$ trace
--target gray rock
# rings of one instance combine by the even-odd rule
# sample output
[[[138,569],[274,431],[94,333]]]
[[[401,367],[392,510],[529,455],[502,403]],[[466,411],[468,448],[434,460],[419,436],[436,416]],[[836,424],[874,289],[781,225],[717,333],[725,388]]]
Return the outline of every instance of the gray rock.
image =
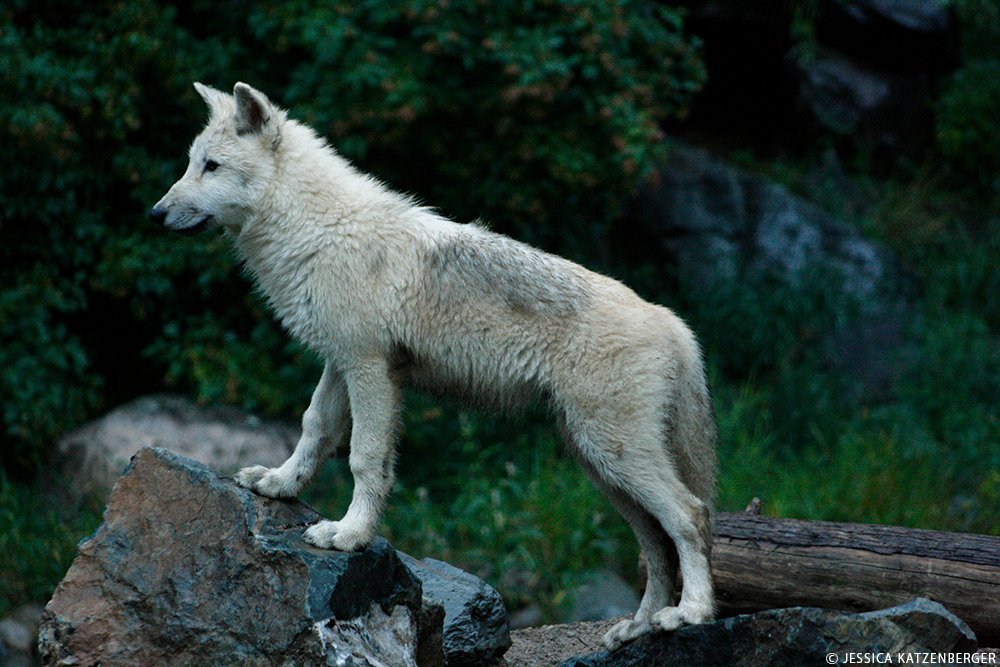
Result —
[[[418,632],[419,638],[417,656],[417,664],[421,667],[443,667],[446,663],[443,635],[444,631],[445,609],[440,601],[431,598],[424,594],[418,620]],[[396,553],[403,555],[401,551]]]
[[[813,59],[800,63],[802,98],[813,113],[825,127],[841,134],[855,133],[874,116],[885,111],[892,100],[892,83],[887,76],[873,71],[836,52],[821,50]]]
[[[388,665],[398,665],[402,667],[417,667],[417,653],[414,648],[417,640],[417,629],[412,614],[403,606],[394,606],[388,615],[378,603],[372,605],[368,612],[353,618],[333,623],[324,623],[316,625],[316,632],[325,652],[325,664],[347,667],[384,667]]]
[[[892,288],[897,279],[895,256],[885,248],[869,241],[850,226],[763,177],[737,169],[706,151],[674,140],[669,158],[659,171],[658,184],[641,192],[635,203],[635,220],[661,241],[664,249],[676,259],[680,272],[693,283],[711,285],[715,280],[739,277],[747,271],[773,273],[794,281],[816,270],[833,271],[843,278],[845,290],[864,301]]]
[[[562,667],[614,667],[679,664],[692,667],[725,665],[734,667],[767,665],[776,667],[831,664],[826,656],[836,654],[840,663],[847,663],[846,654],[892,654],[925,652],[940,653],[976,651],[976,638],[967,625],[939,604],[925,599],[918,599],[894,608],[860,614],[854,614],[833,610],[801,607],[766,611],[684,628],[672,633],[659,633],[647,635],[611,653],[603,651],[566,660]]]
[[[31,653],[35,642],[35,634],[28,625],[12,618],[4,618],[0,623],[0,645],[13,652],[26,653]]]
[[[400,553],[402,560],[422,582],[425,597],[440,602],[444,609],[443,645],[446,663],[450,667],[469,665],[473,666],[487,664],[502,657],[511,644],[507,611],[500,594],[482,580],[447,563],[429,558],[419,560]]]
[[[383,539],[378,539],[367,550],[351,553],[320,550],[307,545],[302,537],[305,527],[321,517],[301,502],[264,499],[220,477],[201,464],[162,449],[142,449],[113,489],[102,524],[93,536],[81,543],[79,553],[45,609],[38,646],[45,664],[242,665],[415,665],[422,595],[420,583]]]
[[[819,48],[814,57],[799,62],[799,95],[804,107],[821,126],[845,137],[859,147],[893,152],[921,147],[932,125],[932,118],[928,102],[932,89],[932,77],[924,73],[903,73],[877,67],[830,49]]]
[[[511,631],[519,630],[527,628],[533,628],[542,624],[544,616],[541,608],[536,604],[532,604],[510,613],[509,624]]]
[[[38,664],[36,652],[39,624],[43,609],[43,605],[35,603],[29,603],[20,606],[7,614],[4,618],[0,619],[0,665],[7,667],[32,667]]]
[[[575,622],[604,620],[634,614],[640,603],[638,595],[631,585],[615,572],[607,570],[601,570],[584,574],[581,583],[570,593],[571,607],[568,617],[564,621],[571,623]]]
[[[44,609],[44,604],[38,603],[26,603],[13,610],[8,617],[14,619],[30,628],[34,634],[37,632]]]
[[[932,73],[953,67],[958,62],[959,46],[958,27],[949,3],[938,0],[832,0],[825,3],[817,18],[817,32],[820,41],[854,57],[862,59],[874,66],[885,67],[896,71],[913,73],[922,72]]]
[[[202,407],[185,398],[165,395],[154,395],[140,398],[119,407],[61,439],[57,446],[61,464],[76,493],[106,495],[133,455],[143,447],[163,447],[227,473],[247,465],[276,466],[285,460],[296,443],[301,430],[288,424],[262,420],[233,407]]]
[[[857,616],[868,622],[890,621],[912,633],[915,641],[929,649],[964,651],[976,651],[977,639],[975,634],[967,624],[939,603],[926,598],[917,598],[907,603],[886,609],[862,613]]]
[[[927,34],[946,32],[952,27],[951,15],[947,3],[937,0],[834,0],[834,4],[840,7],[854,19],[859,26],[869,25],[878,22],[896,26],[903,30]]]

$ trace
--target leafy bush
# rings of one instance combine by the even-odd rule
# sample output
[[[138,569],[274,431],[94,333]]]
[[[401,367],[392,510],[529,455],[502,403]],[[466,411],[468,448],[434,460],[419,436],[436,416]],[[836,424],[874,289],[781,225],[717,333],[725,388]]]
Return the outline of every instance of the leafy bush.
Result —
[[[22,602],[47,600],[56,584],[64,575],[76,553],[77,544],[82,537],[94,531],[100,520],[100,510],[89,502],[58,507],[45,488],[38,484],[26,485],[13,483],[0,470],[0,616]]]
[[[958,183],[995,196],[1000,193],[1000,53],[1000,6],[993,0],[951,0],[959,24],[963,65],[953,74],[936,103],[937,144],[946,165],[953,171]]]
[[[684,114],[704,76],[692,42],[683,37],[677,13],[648,3],[486,3],[470,0],[458,2],[304,4],[282,3],[254,12],[248,24],[259,43],[276,45],[271,72],[286,72],[285,102],[330,136],[346,138],[339,146],[350,156],[372,164],[388,181],[414,189],[461,220],[483,216],[489,223],[534,243],[563,246],[608,223],[621,204],[621,195],[651,168],[651,158],[662,150],[660,121]]]
[[[71,4],[14,2],[0,11],[0,84],[6,93],[0,106],[0,131],[6,139],[0,146],[0,205],[4,241],[0,246],[0,401],[4,403],[2,463],[30,465],[53,437],[100,405],[107,375],[95,367],[96,357],[114,355],[118,342],[138,333],[125,317],[106,320],[88,312],[98,294],[113,300],[142,299],[150,282],[138,280],[127,259],[119,265],[108,255],[134,232],[142,200],[152,195],[151,179],[165,178],[172,166],[152,159],[150,149],[160,147],[174,117],[157,116],[155,99],[143,97],[143,81],[170,80],[169,59],[175,51],[199,53],[197,45],[170,28],[170,13],[152,3],[116,3],[84,9]],[[171,272],[158,279],[159,286],[169,290]],[[139,242],[144,249],[157,241],[150,238]],[[146,255],[164,257],[164,253],[146,250]]]
[[[921,322],[919,328],[920,352],[910,372],[901,383],[900,391],[905,402],[918,414],[927,431],[949,453],[949,467],[962,482],[975,484],[986,470],[1000,470],[1000,451],[995,445],[1000,439],[1000,422],[997,418],[996,398],[1000,393],[1000,347],[996,332],[991,333],[981,318],[975,315],[948,313],[946,317],[936,318],[933,323]]]
[[[1000,58],[969,63],[955,73],[939,100],[937,111],[937,141],[943,155],[960,177],[972,180],[981,189],[992,188],[995,193],[1000,193],[1000,88]]]

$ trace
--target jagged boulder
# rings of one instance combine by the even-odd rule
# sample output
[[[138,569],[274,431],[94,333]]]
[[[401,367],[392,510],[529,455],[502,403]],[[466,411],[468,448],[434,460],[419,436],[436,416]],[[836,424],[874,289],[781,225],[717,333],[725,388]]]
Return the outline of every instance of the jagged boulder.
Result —
[[[419,560],[401,553],[404,562],[421,581],[425,597],[444,606],[444,624],[442,641],[448,667],[473,667],[492,664],[504,654],[511,645],[507,611],[500,594],[485,582],[471,574],[442,561],[429,558]]]
[[[664,665],[754,667],[762,665],[773,667],[799,667],[803,665],[842,664],[849,662],[848,655],[891,655],[894,660],[901,654],[928,654],[971,653],[976,650],[976,637],[969,627],[940,604],[921,598],[900,606],[872,612],[856,614],[827,609],[795,607],[727,618],[711,623],[687,627],[672,633],[658,633],[647,635],[610,653],[603,651],[565,661],[561,667],[639,667],[649,665]]]
[[[442,665],[446,658],[442,651],[443,605],[424,596],[421,583],[386,541],[378,538],[366,551],[344,553],[317,549],[303,542],[302,533],[321,517],[302,502],[265,499],[222,478],[203,465],[163,449],[141,449],[113,489],[101,528],[81,545],[79,553],[45,610],[38,645],[45,664],[242,665],[417,665]]]

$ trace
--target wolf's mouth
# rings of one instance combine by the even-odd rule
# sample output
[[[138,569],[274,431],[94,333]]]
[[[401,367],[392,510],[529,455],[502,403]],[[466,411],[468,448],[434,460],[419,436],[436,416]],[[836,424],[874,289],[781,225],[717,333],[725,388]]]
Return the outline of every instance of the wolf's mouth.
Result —
[[[192,236],[198,234],[206,229],[213,219],[213,215],[207,215],[194,225],[185,228],[174,230],[178,233],[187,236]]]

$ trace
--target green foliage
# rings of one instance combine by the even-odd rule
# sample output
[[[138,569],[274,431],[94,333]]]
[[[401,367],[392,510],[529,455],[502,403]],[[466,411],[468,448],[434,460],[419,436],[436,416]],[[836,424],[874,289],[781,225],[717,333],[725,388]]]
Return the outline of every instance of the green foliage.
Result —
[[[935,441],[944,445],[941,450],[949,453],[951,468],[959,480],[975,484],[987,470],[1000,470],[1000,450],[995,446],[1000,440],[1000,423],[998,419],[996,398],[1000,395],[1000,343],[996,331],[990,332],[980,317],[966,313],[947,313],[945,317],[919,323],[920,352],[908,375],[901,383],[900,392],[905,403],[920,416],[920,422]]]
[[[893,248],[924,288],[908,307],[906,346],[892,352],[903,370],[890,395],[873,405],[851,387],[851,369],[831,367],[817,332],[848,326],[852,310],[836,298],[837,291],[821,276],[795,289],[760,278],[721,286],[715,293],[685,302],[684,307],[706,344],[708,359],[716,366],[713,379],[720,430],[720,508],[739,511],[755,496],[763,498],[766,512],[779,516],[886,523],[991,533],[1000,532],[1000,495],[998,489],[1000,426],[996,398],[1000,393],[1000,286],[995,266],[1000,237],[995,205],[973,202],[931,168],[904,182],[876,183],[859,178],[876,205],[861,222],[874,235]]]
[[[6,439],[14,443],[49,443],[72,421],[82,418],[95,404],[100,379],[87,373],[87,355],[78,338],[72,335],[61,320],[66,314],[76,312],[80,294],[39,267],[30,274],[18,277],[13,289],[0,292],[0,337],[5,342],[0,347],[0,367],[3,381],[0,397]],[[37,463],[36,454],[25,447],[13,447],[3,455],[7,463],[21,467],[30,467]],[[59,414],[65,421],[51,418]]]
[[[796,448],[788,448],[779,416],[788,403],[768,385],[750,381],[737,388],[716,384],[722,390],[717,402],[720,433],[720,510],[739,511],[755,496],[763,499],[765,514],[799,518],[888,524],[997,534],[1000,529],[1000,496],[997,492],[997,421],[988,404],[982,401],[963,407],[951,424],[956,430],[941,432],[934,414],[924,414],[916,404],[900,403],[845,412],[840,424],[814,425],[811,442]],[[823,408],[807,399],[800,402],[810,414],[820,414]]]
[[[581,572],[605,567],[628,574],[634,572],[638,551],[627,525],[583,474],[576,461],[557,455],[554,439],[532,451],[533,456],[522,464],[508,461],[501,470],[466,470],[464,483],[451,493],[429,495],[424,486],[402,492],[387,514],[387,536],[401,548],[447,560],[487,579],[501,590],[508,605],[514,609],[537,601],[551,622],[559,619],[558,612]]]
[[[27,601],[43,601],[48,599],[55,585],[64,575],[76,553],[77,544],[82,537],[94,531],[100,521],[100,512],[91,502],[78,505],[54,506],[50,491],[38,484],[26,485],[11,483],[0,470],[0,615],[5,614],[10,608]]]
[[[816,271],[792,282],[779,275],[748,273],[735,279],[716,281],[709,285],[690,285],[685,290],[686,299],[684,309],[715,361],[728,374],[757,374],[795,365],[817,352],[827,335],[852,317],[858,306],[841,287],[842,279],[831,271]]]
[[[1000,9],[1000,5],[994,0],[948,0],[959,20],[961,39],[962,56],[968,61],[1000,57]]]
[[[790,5],[791,11],[791,18],[789,28],[789,36],[793,45],[789,55],[793,61],[801,63],[810,62],[815,59],[818,46],[816,31],[816,19],[820,4],[818,0],[793,0]]]
[[[942,154],[960,177],[973,179],[974,183],[982,189],[992,188],[995,193],[1000,193],[1000,84],[1000,58],[971,62],[955,73],[941,97],[937,107],[937,140]]]
[[[659,123],[685,114],[704,76],[694,43],[682,35],[678,13],[648,2],[492,3],[469,0],[445,3],[424,2],[276,3],[255,10],[247,23],[259,43],[275,45],[270,72],[286,72],[284,102],[332,138],[349,157],[359,159],[393,184],[415,191],[459,220],[481,217],[496,228],[537,244],[566,248],[570,242],[588,243],[588,229],[601,229],[619,210],[622,195],[646,174],[663,147]]]
[[[88,311],[97,299],[123,304],[114,314],[122,316],[127,301],[156,308],[144,299],[167,291],[185,256],[183,249],[167,254],[149,247],[157,241],[143,237],[135,246],[137,213],[159,186],[149,183],[174,170],[176,163],[163,163],[152,157],[176,116],[155,114],[156,99],[143,97],[143,83],[158,79],[180,83],[169,69],[176,51],[202,52],[198,45],[171,30],[171,12],[150,2],[136,2],[84,8],[40,3],[15,3],[0,11],[0,83],[6,92],[0,107],[0,132],[7,138],[0,146],[0,218],[4,243],[0,245],[0,400],[4,404],[1,459],[5,465],[31,465],[56,435],[100,406],[108,374],[95,367],[95,357],[113,357],[118,342],[142,329],[121,316],[104,322]],[[177,267],[153,279],[144,280],[135,274],[166,266]],[[135,253],[160,260],[147,265],[133,259]]]
[[[961,33],[963,65],[951,77],[936,104],[937,144],[947,167],[953,170],[957,181],[978,191],[1000,196],[1000,71],[1000,6],[993,0],[952,0]]]

